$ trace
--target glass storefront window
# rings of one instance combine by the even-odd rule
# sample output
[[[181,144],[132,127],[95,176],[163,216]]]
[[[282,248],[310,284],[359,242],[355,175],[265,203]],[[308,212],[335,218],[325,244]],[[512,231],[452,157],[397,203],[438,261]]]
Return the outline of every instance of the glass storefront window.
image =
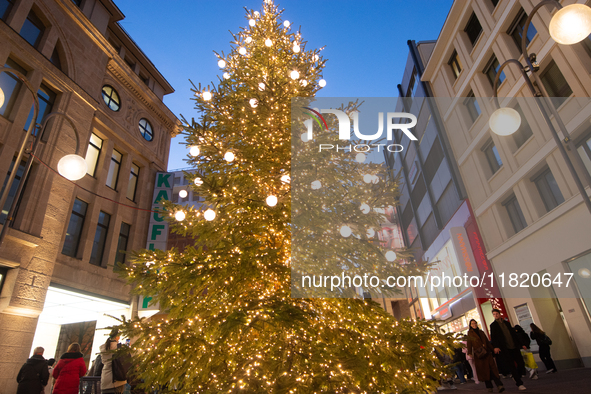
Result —
[[[573,274],[573,279],[577,287],[579,294],[587,312],[591,314],[591,250],[588,253],[578,257],[567,263],[569,268]]]

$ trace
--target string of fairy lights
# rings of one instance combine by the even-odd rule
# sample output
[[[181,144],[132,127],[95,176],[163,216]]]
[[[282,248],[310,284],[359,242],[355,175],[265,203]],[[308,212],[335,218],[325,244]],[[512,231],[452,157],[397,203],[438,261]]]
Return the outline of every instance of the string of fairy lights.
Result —
[[[144,388],[191,393],[249,393],[260,392],[307,393],[350,392],[361,393],[388,392],[422,392],[435,389],[437,382],[428,376],[440,376],[442,369],[433,349],[451,346],[451,337],[435,333],[430,322],[405,320],[397,322],[376,304],[359,299],[291,298],[292,217],[290,193],[296,182],[291,177],[291,97],[311,97],[326,84],[321,74],[325,61],[316,50],[308,50],[299,32],[292,32],[290,22],[280,20],[281,13],[271,0],[265,0],[262,12],[247,11],[248,26],[234,36],[231,53],[218,55],[218,65],[223,73],[216,88],[196,86],[194,100],[203,117],[198,121],[185,122],[191,163],[199,170],[189,175],[192,189],[206,200],[198,209],[165,202],[162,207],[170,213],[172,230],[196,238],[196,244],[183,250],[145,250],[137,253],[127,272],[136,294],[154,298],[165,313],[160,317],[123,322],[121,328],[128,337],[133,338],[134,365]],[[376,213],[368,202],[357,205],[356,212],[368,220]],[[352,227],[338,229],[343,238],[355,235]],[[314,191],[323,187],[319,179],[306,184]],[[397,260],[397,253],[389,250],[384,257],[389,261]],[[341,246],[321,245],[322,249],[337,252]],[[375,256],[367,251],[364,257]]]

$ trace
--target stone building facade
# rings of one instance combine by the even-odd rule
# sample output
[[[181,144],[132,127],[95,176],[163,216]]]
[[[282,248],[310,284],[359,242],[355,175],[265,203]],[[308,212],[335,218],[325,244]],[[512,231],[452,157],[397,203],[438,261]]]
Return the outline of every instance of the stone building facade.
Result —
[[[80,153],[88,163],[88,175],[76,182],[70,182],[55,172],[59,158],[75,151],[76,135],[67,122],[59,118],[50,121],[44,135],[47,142],[41,146],[27,180],[20,179],[23,164],[19,162],[15,182],[26,182],[15,218],[0,252],[0,394],[16,392],[16,374],[34,346],[46,347],[45,358],[58,357],[71,340],[81,342],[87,361],[105,338],[102,332],[94,329],[117,323],[103,314],[130,315],[134,306],[127,286],[117,271],[116,262],[124,263],[127,256],[121,252],[145,248],[147,227],[156,171],[166,171],[171,138],[179,131],[180,123],[175,116],[162,102],[163,96],[173,92],[172,87],[117,22],[125,17],[111,0],[0,0],[0,64],[23,72],[39,99],[41,111],[37,121],[49,112],[62,112],[73,121],[79,134]],[[9,73],[1,73],[0,84],[6,99],[0,110],[0,175],[13,171],[16,154],[26,133],[33,101],[32,92]],[[0,219],[4,223],[9,204],[14,198],[13,185]]]
[[[540,1],[534,0],[476,0],[454,2],[422,77],[433,88],[455,157],[483,238],[488,257],[498,278],[505,277],[505,286],[501,289],[507,308],[507,316],[513,324],[520,324],[528,331],[531,321],[544,329],[553,340],[552,354],[558,368],[591,364],[591,321],[589,313],[591,262],[591,217],[551,134],[517,66],[512,63],[502,71],[498,92],[501,106],[514,108],[521,113],[522,124],[514,135],[501,136],[491,132],[489,118],[496,108],[493,98],[493,81],[501,65],[510,58],[525,63],[519,47],[527,16]],[[586,188],[590,193],[591,137],[589,102],[591,93],[591,39],[571,46],[558,45],[549,35],[549,22],[555,10],[544,6],[534,16],[527,35],[527,52],[536,54],[539,67],[537,72],[566,126],[568,134],[560,137]],[[552,278],[550,285],[535,285],[535,278]],[[511,274],[519,276],[519,286],[508,282]],[[566,138],[574,142],[575,149],[568,148]],[[566,280],[571,273],[572,281],[566,287]],[[576,2],[567,0],[559,2],[565,5]],[[529,276],[533,281],[520,286]]]

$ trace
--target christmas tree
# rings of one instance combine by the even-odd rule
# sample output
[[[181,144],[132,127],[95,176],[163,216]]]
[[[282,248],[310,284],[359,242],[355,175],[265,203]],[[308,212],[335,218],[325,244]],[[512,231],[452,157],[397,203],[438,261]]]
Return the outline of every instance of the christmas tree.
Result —
[[[405,320],[397,322],[375,302],[358,298],[292,298],[292,279],[295,292],[301,276],[321,268],[321,256],[349,253],[337,266],[351,274],[365,272],[386,273],[374,263],[377,258],[393,263],[379,266],[397,274],[418,272],[421,266],[384,259],[384,250],[371,234],[355,234],[345,242],[334,236],[349,222],[364,228],[379,226],[379,209],[365,214],[347,204],[336,210],[326,206],[327,200],[337,198],[329,184],[360,173],[353,160],[332,159],[330,165],[321,166],[314,160],[304,160],[310,151],[298,149],[301,166],[291,180],[292,148],[301,147],[299,120],[305,115],[303,109],[292,110],[292,97],[312,98],[325,83],[321,78],[325,61],[318,50],[308,50],[299,32],[293,32],[273,1],[265,1],[261,12],[247,11],[248,27],[232,37],[230,54],[217,54],[223,75],[214,87],[195,87],[195,104],[202,117],[187,123],[185,129],[196,173],[187,173],[193,180],[193,189],[205,199],[200,208],[184,208],[168,202],[162,203],[175,232],[196,238],[193,248],[137,252],[126,274],[136,294],[154,297],[165,317],[124,321],[119,328],[131,339],[135,370],[145,388],[192,393],[359,393],[420,392],[435,388],[443,369],[433,350],[448,351],[452,340],[435,332],[430,322]],[[312,237],[298,239],[298,252],[310,248],[292,273],[292,238],[311,218],[326,224]],[[372,201],[372,206],[380,208],[393,201],[396,183],[381,177],[383,193]],[[292,187],[300,189],[298,204],[308,209],[292,211]],[[380,165],[369,165],[363,170],[375,181],[380,175]],[[351,193],[350,200],[358,203],[365,198],[363,188]],[[304,199],[309,188],[326,192],[309,200]],[[326,137],[335,126],[330,120],[324,133],[317,134],[318,140]],[[408,252],[398,251],[398,260],[410,261]],[[359,104],[344,105],[344,111],[353,112]],[[353,296],[342,287],[342,296]],[[351,243],[358,243],[352,254]],[[292,140],[292,130],[299,137]],[[360,231],[352,225],[352,233]]]

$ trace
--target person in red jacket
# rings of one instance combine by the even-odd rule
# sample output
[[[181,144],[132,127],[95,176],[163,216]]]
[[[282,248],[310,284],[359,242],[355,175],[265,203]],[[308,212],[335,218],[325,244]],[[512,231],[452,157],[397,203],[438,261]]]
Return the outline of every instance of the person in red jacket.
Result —
[[[68,348],[67,352],[63,354],[53,371],[52,375],[56,380],[52,394],[77,394],[78,392],[80,378],[84,376],[86,372],[86,365],[83,358],[83,354],[80,352],[81,348],[78,343],[72,343]]]

